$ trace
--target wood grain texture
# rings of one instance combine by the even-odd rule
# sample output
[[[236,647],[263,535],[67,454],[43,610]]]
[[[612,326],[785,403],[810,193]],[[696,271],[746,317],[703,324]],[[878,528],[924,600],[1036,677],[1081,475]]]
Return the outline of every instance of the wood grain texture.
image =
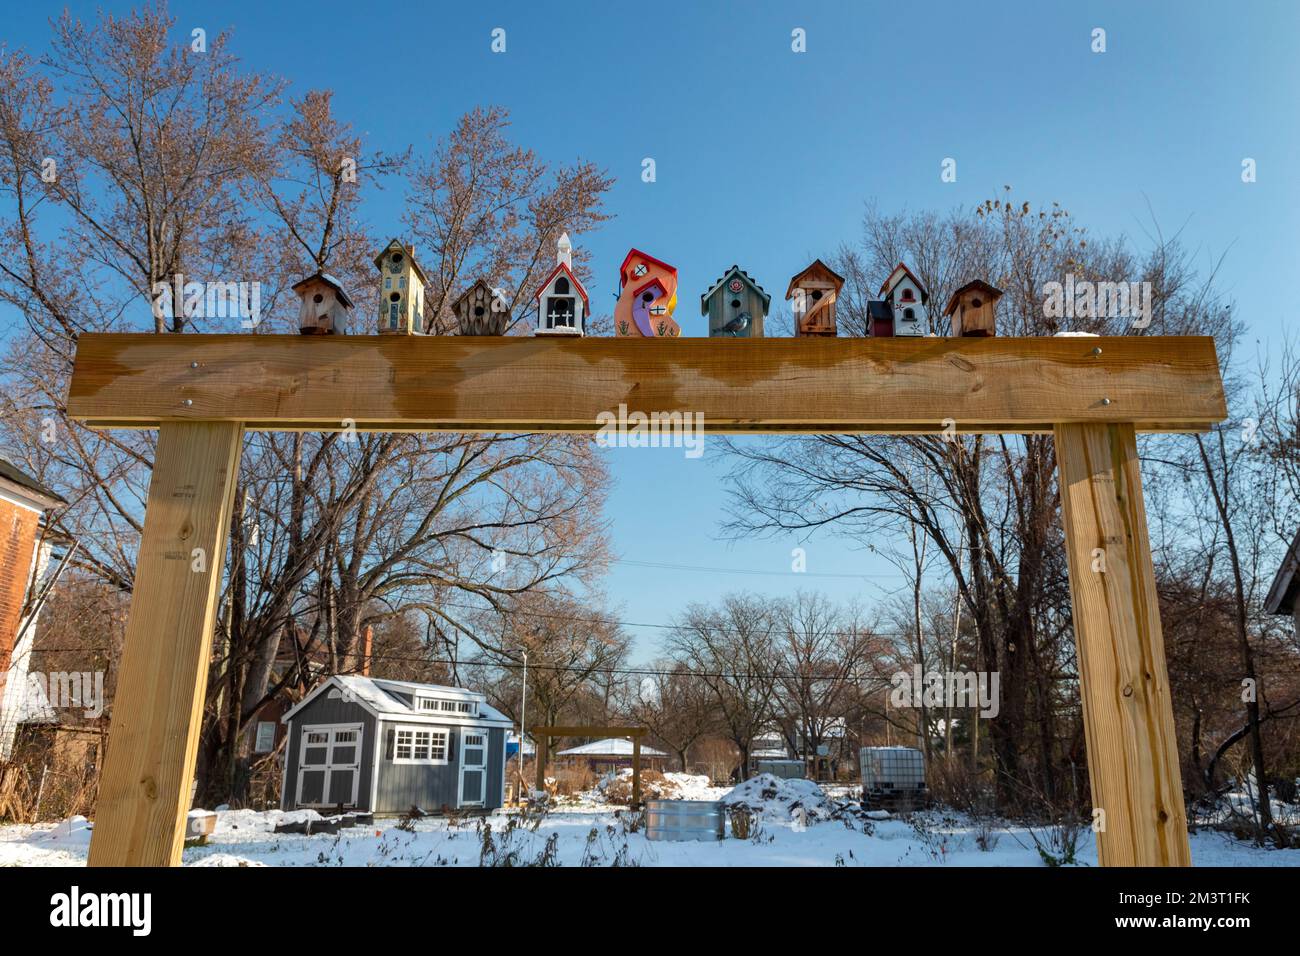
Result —
[[[68,403],[71,417],[101,427],[154,427],[162,421],[242,421],[250,429],[341,430],[349,420],[360,430],[595,431],[601,412],[701,412],[708,432],[941,432],[947,419],[958,432],[1050,432],[1055,423],[1130,421],[1141,431],[1198,431],[1227,416],[1213,341],[1210,337],[831,339],[717,339],[89,334],[80,337]]]
[[[204,702],[217,600],[241,446],[242,426],[232,423],[166,423],[160,430],[117,686],[88,862],[93,866],[179,865]],[[195,563],[195,549],[203,549],[202,565]]]
[[[1055,434],[1093,806],[1104,811],[1104,829],[1098,835],[1099,862],[1106,866],[1190,866],[1190,854],[1174,723],[1134,430],[1127,424],[1057,426]]]

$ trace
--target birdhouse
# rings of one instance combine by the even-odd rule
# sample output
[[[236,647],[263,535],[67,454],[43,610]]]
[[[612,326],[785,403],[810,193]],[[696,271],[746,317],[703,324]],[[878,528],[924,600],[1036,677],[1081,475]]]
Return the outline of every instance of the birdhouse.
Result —
[[[378,330],[380,334],[421,334],[425,331],[423,313],[426,276],[414,259],[414,250],[394,238],[374,260],[381,277],[380,299],[378,313]]]
[[[590,309],[587,292],[572,270],[572,247],[567,233],[563,233],[557,243],[556,264],[536,292],[534,299],[537,305],[537,318],[536,335],[556,335],[583,336]]]
[[[874,315],[869,305],[868,312],[872,319],[872,335],[922,336],[928,333],[928,290],[904,263],[899,262],[878,292],[888,309],[878,308]]]
[[[845,280],[824,264],[820,259],[816,259],[812,264],[791,279],[786,294],[786,300],[791,301],[795,324],[795,334],[800,337],[819,336],[837,336],[835,304]]]
[[[453,303],[452,309],[457,318],[459,334],[465,336],[499,336],[505,334],[509,318],[507,307],[496,295],[493,289],[480,278]]]
[[[770,296],[742,270],[734,265],[717,280],[712,288],[701,296],[701,314],[709,318],[709,337],[733,337],[756,338],[763,337],[765,317],[770,304]]]
[[[951,316],[951,333],[953,337],[988,337],[996,335],[996,304],[1004,292],[977,278],[954,291],[944,311],[944,316]]]
[[[345,334],[348,319],[353,303],[338,281],[328,274],[318,272],[292,285],[292,290],[298,293],[301,299],[299,315],[300,332],[305,335]]]
[[[676,268],[633,248],[627,255],[620,268],[620,292],[615,309],[615,334],[620,337],[674,337],[680,335],[680,327],[671,316],[676,306],[677,274]]]

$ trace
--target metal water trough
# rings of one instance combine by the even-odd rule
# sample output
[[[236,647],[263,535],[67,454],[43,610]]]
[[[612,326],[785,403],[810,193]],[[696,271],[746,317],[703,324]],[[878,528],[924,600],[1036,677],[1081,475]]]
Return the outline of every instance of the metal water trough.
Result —
[[[715,801],[687,800],[648,800],[646,804],[645,830],[647,839],[661,841],[715,841],[723,839],[725,828],[725,813],[722,803]]]

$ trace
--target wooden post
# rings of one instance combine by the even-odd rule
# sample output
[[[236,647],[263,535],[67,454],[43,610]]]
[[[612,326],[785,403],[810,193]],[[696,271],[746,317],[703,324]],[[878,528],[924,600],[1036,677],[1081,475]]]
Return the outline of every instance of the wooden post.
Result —
[[[92,866],[163,866],[180,864],[205,695],[217,601],[232,510],[233,493],[241,450],[242,424],[235,422],[164,423],[160,428],[115,699],[88,862]]]
[[[1190,866],[1190,854],[1172,709],[1133,424],[1057,424],[1055,436],[1092,797],[1095,810],[1102,811],[1098,841],[1099,862],[1105,866]]]
[[[544,733],[539,733],[535,728],[534,735],[536,767],[535,776],[535,790],[540,792],[545,790],[545,769],[548,757],[550,737]]]
[[[633,806],[640,806],[641,802],[641,782],[640,778],[641,760],[641,751],[640,736],[638,735],[633,737],[633,759],[632,763],[633,775],[633,785],[632,802]]]

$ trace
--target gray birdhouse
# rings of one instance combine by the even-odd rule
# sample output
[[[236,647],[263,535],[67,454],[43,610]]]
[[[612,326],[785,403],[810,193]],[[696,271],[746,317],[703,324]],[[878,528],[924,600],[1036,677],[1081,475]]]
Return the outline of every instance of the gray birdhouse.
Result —
[[[765,317],[770,304],[770,297],[756,282],[734,264],[722,276],[709,291],[701,296],[701,314],[709,318],[709,337],[733,337],[756,338],[763,337]]]
[[[458,321],[459,334],[471,336],[504,336],[509,318],[505,305],[496,296],[492,288],[480,278],[456,300],[452,307]]]
[[[299,316],[300,332],[305,335],[345,334],[348,319],[353,303],[339,282],[329,274],[318,272],[293,285],[292,290],[299,294],[301,300]]]

